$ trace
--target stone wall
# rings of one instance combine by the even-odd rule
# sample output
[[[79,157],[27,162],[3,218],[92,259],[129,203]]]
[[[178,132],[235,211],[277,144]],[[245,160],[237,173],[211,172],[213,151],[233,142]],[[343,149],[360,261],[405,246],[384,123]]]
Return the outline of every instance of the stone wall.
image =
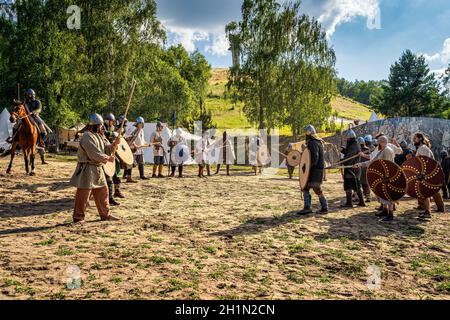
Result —
[[[444,149],[448,150],[450,147],[450,120],[430,118],[412,117],[410,118],[398,118],[386,119],[361,125],[352,128],[356,133],[358,137],[364,136],[370,134],[374,136],[379,132],[385,133],[389,138],[396,137],[398,141],[405,140],[411,148],[413,145],[412,140],[415,133],[422,132],[430,139],[436,159],[440,159],[440,152]],[[324,140],[339,146],[341,145],[341,135],[337,135]]]

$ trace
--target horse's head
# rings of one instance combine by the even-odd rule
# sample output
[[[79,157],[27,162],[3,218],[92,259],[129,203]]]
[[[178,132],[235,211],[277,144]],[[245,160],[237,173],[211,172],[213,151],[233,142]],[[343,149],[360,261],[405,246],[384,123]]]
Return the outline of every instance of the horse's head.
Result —
[[[10,120],[11,122],[15,122],[18,119],[26,117],[27,115],[26,109],[24,103],[20,101],[14,100],[11,115]]]

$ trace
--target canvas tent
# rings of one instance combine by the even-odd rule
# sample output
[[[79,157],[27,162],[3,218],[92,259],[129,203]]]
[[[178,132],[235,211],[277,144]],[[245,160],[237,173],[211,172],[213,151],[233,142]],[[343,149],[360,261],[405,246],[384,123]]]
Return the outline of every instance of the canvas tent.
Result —
[[[75,138],[76,133],[83,129],[85,126],[85,124],[80,123],[69,129],[63,128],[59,129],[58,133],[59,143],[62,144],[63,144],[69,141],[73,141]]]
[[[377,112],[373,111],[369,120],[369,122],[373,122],[381,120],[380,119],[376,113]]]
[[[10,150],[11,145],[6,142],[6,141],[12,134],[12,130],[13,124],[9,121],[10,115],[10,114],[6,108],[5,108],[0,115],[0,149]]]

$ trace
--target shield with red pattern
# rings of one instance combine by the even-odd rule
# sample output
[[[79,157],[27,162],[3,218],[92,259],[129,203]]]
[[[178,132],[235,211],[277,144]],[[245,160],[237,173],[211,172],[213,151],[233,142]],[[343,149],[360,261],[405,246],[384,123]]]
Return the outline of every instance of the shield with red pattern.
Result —
[[[380,159],[373,162],[367,169],[367,181],[372,191],[379,197],[388,201],[396,201],[402,198],[406,194],[407,184],[406,177],[400,166],[390,161]]]
[[[414,198],[421,199],[426,199],[431,197],[440,191],[445,179],[444,173],[439,163],[435,160],[431,158],[423,156],[417,156],[419,157],[412,158],[406,161],[402,166],[402,168],[406,176],[408,185],[407,192],[408,195]]]

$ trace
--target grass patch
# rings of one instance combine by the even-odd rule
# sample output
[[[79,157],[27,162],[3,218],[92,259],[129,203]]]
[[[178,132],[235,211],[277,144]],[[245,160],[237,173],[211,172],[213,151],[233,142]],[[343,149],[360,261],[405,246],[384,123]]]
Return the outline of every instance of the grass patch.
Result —
[[[117,284],[123,282],[123,279],[121,277],[117,276],[112,276],[114,277],[111,277],[110,281]]]
[[[307,251],[307,244],[297,244],[293,245],[290,245],[288,248],[289,253],[291,254],[295,254]]]
[[[74,252],[68,248],[64,246],[61,246],[56,253],[56,255],[61,256],[69,256],[74,254]]]
[[[155,243],[162,243],[162,239],[153,235],[151,235],[147,238],[148,240],[149,241]]]
[[[257,271],[256,268],[250,268],[246,270],[243,275],[243,279],[248,282],[254,283],[256,280],[257,275]]]
[[[56,242],[55,239],[51,238],[50,239],[42,241],[43,242],[39,242],[34,245],[38,246],[48,246],[52,245]]]
[[[205,246],[204,245],[203,250],[206,252],[210,254],[215,255],[217,252],[217,248],[216,248],[213,246]]]

